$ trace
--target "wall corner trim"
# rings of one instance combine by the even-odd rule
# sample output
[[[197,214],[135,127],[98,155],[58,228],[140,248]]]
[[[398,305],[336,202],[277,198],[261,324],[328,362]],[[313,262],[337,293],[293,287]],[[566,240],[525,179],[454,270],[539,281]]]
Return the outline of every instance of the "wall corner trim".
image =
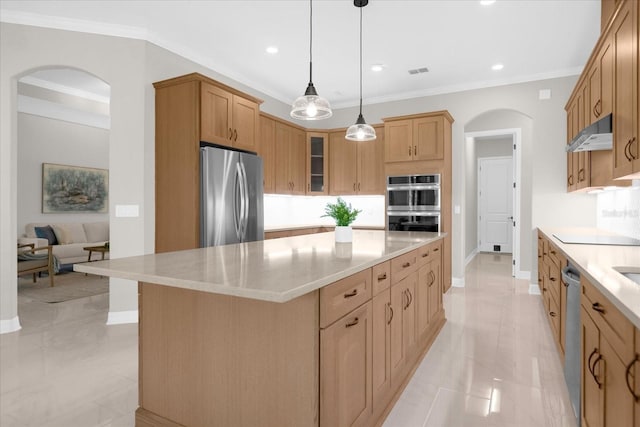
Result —
[[[452,277],[452,287],[464,288],[465,287],[465,283],[464,278],[454,277]]]
[[[0,320],[0,334],[15,332],[21,329],[21,327],[18,316],[13,317],[15,318],[9,319],[4,319]]]
[[[128,311],[123,311],[109,312],[106,324],[109,325],[125,324],[138,323],[138,310],[132,310]]]

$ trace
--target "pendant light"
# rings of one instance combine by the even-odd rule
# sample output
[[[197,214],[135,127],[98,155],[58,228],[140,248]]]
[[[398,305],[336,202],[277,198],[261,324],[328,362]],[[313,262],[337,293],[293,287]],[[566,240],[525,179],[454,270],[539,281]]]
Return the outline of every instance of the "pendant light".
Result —
[[[357,141],[368,141],[376,139],[376,133],[374,128],[366,123],[362,114],[362,8],[368,4],[368,0],[354,0],[354,5],[360,9],[360,104],[359,115],[354,125],[350,126],[347,130],[345,138],[348,140]]]
[[[319,120],[328,118],[332,116],[332,111],[327,100],[319,96],[312,82],[312,0],[310,0],[310,35],[309,39],[310,43],[309,53],[310,61],[310,77],[308,85],[304,95],[296,99],[292,105],[292,109],[290,113],[292,118],[303,120]]]

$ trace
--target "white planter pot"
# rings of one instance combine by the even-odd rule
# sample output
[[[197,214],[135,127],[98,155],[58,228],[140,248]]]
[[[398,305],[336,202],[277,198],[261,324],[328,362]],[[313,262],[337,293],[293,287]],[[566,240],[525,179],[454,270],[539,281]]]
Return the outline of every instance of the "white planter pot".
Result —
[[[336,226],[335,229],[335,241],[338,242],[352,242],[352,227],[350,226]]]

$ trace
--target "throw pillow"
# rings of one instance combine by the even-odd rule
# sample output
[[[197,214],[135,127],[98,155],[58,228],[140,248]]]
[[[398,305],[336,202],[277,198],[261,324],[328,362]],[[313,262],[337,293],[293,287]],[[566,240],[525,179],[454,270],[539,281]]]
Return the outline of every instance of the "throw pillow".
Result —
[[[58,243],[55,233],[51,226],[47,225],[48,226],[40,227],[36,227],[34,228],[36,236],[39,238],[45,238],[48,240],[48,244],[51,245],[57,245]]]

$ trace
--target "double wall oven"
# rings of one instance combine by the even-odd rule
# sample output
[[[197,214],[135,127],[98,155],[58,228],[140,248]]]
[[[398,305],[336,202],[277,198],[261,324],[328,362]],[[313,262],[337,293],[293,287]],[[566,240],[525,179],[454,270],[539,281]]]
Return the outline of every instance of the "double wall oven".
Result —
[[[424,175],[387,176],[387,223],[389,231],[421,231],[440,232],[440,209],[441,197],[440,174],[428,174]]]

